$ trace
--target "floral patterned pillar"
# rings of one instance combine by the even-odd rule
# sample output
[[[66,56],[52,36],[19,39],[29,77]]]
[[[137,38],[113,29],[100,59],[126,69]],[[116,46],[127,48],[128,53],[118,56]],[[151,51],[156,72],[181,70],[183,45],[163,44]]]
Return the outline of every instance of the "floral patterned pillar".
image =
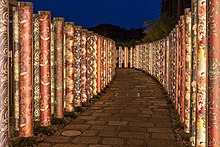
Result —
[[[50,57],[51,55],[50,59],[51,63],[50,61],[51,68],[50,66],[51,78],[51,114],[54,114],[55,108],[54,109],[55,101],[55,80],[54,80],[55,78],[55,74],[54,69],[55,65],[54,52],[54,36],[55,38],[54,29],[54,24],[51,19],[51,41],[50,46],[51,44],[50,49]]]
[[[133,60],[134,62],[133,57],[133,47],[130,47],[130,68],[133,68]]]
[[[32,30],[32,23],[33,7],[32,3],[26,2],[20,2],[18,3],[19,23],[19,28],[20,56],[20,107],[20,121],[19,136],[22,137],[29,137],[33,136],[33,123],[32,96],[32,44],[32,37],[33,39]],[[2,53],[4,52],[3,50]]]
[[[89,31],[87,33],[87,55],[86,53],[87,59],[87,74],[86,72],[87,76],[87,88],[86,88],[88,100],[90,100],[92,98],[93,94],[93,83],[92,79],[93,65],[93,41],[92,37],[93,33]]]
[[[198,32],[198,47],[197,54],[198,52],[197,65],[198,65],[197,78],[198,83],[197,84],[197,91],[198,89],[197,96],[197,120],[196,118],[197,124],[197,129],[196,136],[197,134],[196,141],[196,146],[205,147],[207,144],[206,139],[207,141],[207,134],[206,136],[207,128],[207,102],[207,44],[206,39],[207,41],[206,28],[207,21],[206,18],[206,7],[207,1],[205,0],[198,0],[198,24],[197,28]]]
[[[55,117],[59,118],[63,118],[64,116],[64,107],[63,82],[63,52],[64,34],[63,36],[64,30],[64,18],[57,17],[53,19],[54,25],[54,34],[55,32],[54,41],[54,54],[55,66],[54,70],[55,74],[55,111]]]
[[[106,54],[107,48],[107,38],[104,38],[103,43],[103,88],[105,88],[107,83],[106,79],[107,73],[106,69],[107,65],[107,60],[106,56],[107,52]]]
[[[81,75],[81,102],[86,102],[87,100],[86,87],[87,75],[86,77],[87,65],[86,56],[87,50],[87,30],[84,30],[83,28],[82,33],[81,49],[81,71],[80,69]]]
[[[175,26],[176,38],[175,44],[176,50],[175,48],[176,52],[176,56],[175,54],[176,58],[175,69],[176,76],[175,74],[176,78],[175,76],[176,80],[175,85],[175,91],[176,89],[175,94],[175,103],[176,101],[175,106],[176,110],[178,110],[179,104],[179,89],[178,85],[179,87],[178,83],[180,83],[177,81],[181,80],[179,78],[179,73],[178,75],[179,71],[179,55],[178,57],[179,53],[179,25],[177,25]]]
[[[98,40],[97,55],[97,92],[100,93],[101,91],[101,36],[98,36]]]
[[[108,44],[107,51],[107,60],[108,64],[107,71],[108,72],[107,75],[107,84],[111,83],[110,82],[110,78],[111,70],[110,71],[111,67],[111,57],[112,59],[110,52],[111,52],[110,48],[111,50],[111,41],[112,40],[108,39],[108,43],[106,44]]]
[[[0,136],[0,146],[3,147],[8,146],[8,124],[9,120],[8,111],[8,95],[9,97],[8,90],[8,54],[7,56],[9,43],[8,35],[9,23],[8,16],[9,6],[9,2],[6,0],[1,0],[0,5],[0,14],[1,18],[0,25],[1,23],[1,28],[0,33],[1,31],[0,38],[1,42],[0,47],[0,63],[1,67],[0,74],[1,79],[0,83],[1,85],[0,92],[1,90],[0,97],[0,107],[1,111],[0,122],[1,127]]]
[[[220,11],[219,6],[220,0],[209,0],[208,3],[208,37],[209,35],[208,42],[209,46],[208,47],[208,73],[209,71],[208,78],[208,99],[209,97],[208,104],[208,113],[209,111],[208,118],[208,127],[209,125],[208,132],[208,138],[209,138],[208,142],[208,146],[215,147],[219,147],[220,145],[220,93],[220,67],[220,43],[219,45],[220,40],[219,35],[220,37],[220,29],[219,31],[220,24],[220,20],[219,15]],[[200,82],[203,80],[199,81]]]
[[[17,132],[19,129],[19,74],[20,70],[19,65],[19,33],[19,27],[18,12],[17,7],[13,7],[13,42],[14,58],[13,62],[14,66],[13,65],[14,69],[13,68],[14,72],[14,128]]]
[[[51,124],[51,100],[50,93],[51,95],[50,78],[50,34],[51,36],[50,32],[51,26],[50,28],[51,20],[51,15],[49,11],[39,11],[39,16],[40,36],[40,80],[40,122],[41,126],[50,126]]]
[[[127,68],[128,68],[128,47],[124,47],[124,51],[125,53],[124,57],[125,57],[124,67]]]
[[[34,68],[34,73],[33,78],[34,84],[33,82],[34,90],[33,96],[34,102],[34,120],[36,121],[40,121],[40,33],[39,20],[39,16],[38,14],[34,14],[33,17],[34,36],[33,41],[34,48],[33,52],[34,52],[33,56]]]
[[[101,75],[100,73],[100,77],[101,81],[100,79],[101,83],[101,92],[103,90],[104,86],[104,39],[101,35],[100,43],[102,44],[100,44],[101,56],[101,61],[100,68],[101,66],[100,71]]]
[[[66,36],[65,34],[66,40],[66,46],[65,44],[66,50],[65,48],[66,54],[66,59],[65,57],[66,63],[66,108],[66,112],[73,112],[74,110],[74,54],[73,50],[74,46],[74,22],[66,22],[65,25],[65,30]]]
[[[97,80],[98,72],[98,64],[97,66],[98,62],[97,64],[98,60],[97,61],[98,57],[97,55],[98,47],[97,49],[98,45],[98,38],[97,34],[93,34],[92,36],[93,44],[93,52],[92,56],[93,68],[92,76],[93,80],[92,78],[93,84],[93,95],[95,96],[97,95],[98,87],[97,82],[98,78]]]
[[[81,67],[80,69],[81,61],[81,45],[82,28],[81,26],[77,26],[75,27],[74,38],[74,105],[77,106],[81,106],[81,86],[80,88],[81,82]]]
[[[169,47],[169,36],[167,36],[166,39],[166,89],[169,95],[169,85],[170,85],[169,81],[170,67],[169,69],[170,65],[169,52],[170,52]]]
[[[196,108],[197,90],[197,54],[198,56],[197,51],[197,19],[197,0],[194,0],[192,3],[192,71],[191,88],[191,111],[190,109],[191,114],[190,127],[191,125],[190,132],[190,138],[191,146],[195,146],[196,143],[195,139],[196,133]]]
[[[192,31],[191,27],[191,19],[192,21],[190,9],[185,9],[185,35],[186,33],[185,40],[185,108],[184,117],[185,115],[184,122],[184,130],[186,133],[190,133],[190,110],[191,90],[191,78],[192,60],[192,49],[191,44],[192,46],[191,35]]]
[[[119,46],[119,68],[122,68],[122,57],[123,59],[122,54],[122,48],[123,47]]]
[[[180,120],[183,124],[184,122],[184,114],[185,106],[184,108],[185,104],[185,18],[186,17],[182,16],[180,18],[181,27],[180,25],[181,39],[181,93],[180,97],[181,95],[180,106]]]

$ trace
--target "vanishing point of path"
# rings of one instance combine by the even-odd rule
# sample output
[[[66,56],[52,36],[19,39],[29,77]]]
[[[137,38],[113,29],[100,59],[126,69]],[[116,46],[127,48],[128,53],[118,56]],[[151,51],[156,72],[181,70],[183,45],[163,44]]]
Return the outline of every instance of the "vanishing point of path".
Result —
[[[116,69],[116,77],[110,86],[110,89],[103,96],[71,123],[65,126],[62,130],[47,138],[40,146],[70,147],[147,147],[177,147],[173,131],[172,132],[169,110],[165,98],[157,82],[150,77],[140,71],[132,69]],[[62,131],[77,130],[81,132],[81,135],[73,137],[69,137],[61,135]]]

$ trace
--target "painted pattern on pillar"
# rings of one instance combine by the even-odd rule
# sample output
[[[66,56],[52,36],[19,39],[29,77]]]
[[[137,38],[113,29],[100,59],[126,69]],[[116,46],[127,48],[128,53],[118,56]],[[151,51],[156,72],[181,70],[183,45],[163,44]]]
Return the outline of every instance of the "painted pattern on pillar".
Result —
[[[92,53],[93,55],[93,43],[92,34],[93,36],[92,32],[88,31],[87,34],[87,50],[86,54],[87,58],[87,69],[86,73],[87,79],[86,83],[87,81],[87,86],[86,88],[88,100],[90,100],[92,98],[93,94],[93,83],[92,79],[93,65],[93,60],[92,55],[93,57]]]
[[[185,21],[184,16],[181,16],[180,18],[181,24],[180,28],[181,36],[181,94],[180,109],[180,120],[183,124],[184,122],[184,112],[185,106],[184,108],[185,104]]]
[[[190,9],[185,9],[185,43],[185,103],[184,122],[184,131],[187,133],[191,132],[190,131],[190,110],[191,90],[191,79],[192,59],[192,49],[191,44],[192,46],[191,35],[192,32],[191,27],[191,14]]]
[[[220,17],[219,19],[220,7],[219,9],[220,0],[209,0],[208,7],[208,36],[209,36],[208,41],[209,46],[208,47],[208,57],[209,55],[208,62],[208,72],[209,70],[208,79],[208,99],[209,97],[208,104],[209,111],[208,118],[208,127],[209,125],[208,134],[208,146],[215,147],[220,147],[220,95],[220,65],[220,44],[219,46],[220,38],[219,40],[220,32],[219,28],[220,26]]]
[[[18,12],[17,7],[13,7],[13,43],[14,57],[13,61],[14,67],[13,65],[14,75],[14,83],[13,81],[14,87],[14,120],[14,126],[15,130],[19,131],[19,74],[20,70],[19,65],[19,33],[19,27]]]
[[[190,132],[190,138],[191,146],[195,146],[196,142],[195,143],[196,127],[196,108],[197,90],[197,4],[196,2],[192,4],[192,71],[191,88],[191,111],[190,109],[191,114],[190,127],[191,125]]]
[[[34,52],[33,56],[34,68],[34,73],[33,78],[34,84],[33,82],[34,90],[34,94],[33,92],[34,98],[34,120],[36,121],[40,121],[40,62],[39,58],[40,50],[40,33],[39,20],[39,16],[38,14],[34,14],[33,16],[33,20],[34,26],[33,24],[34,33],[33,31],[34,35],[33,41],[34,45],[33,53]]]
[[[0,38],[1,42],[0,47],[0,79],[1,77],[0,83],[1,87],[0,88],[1,93],[0,94],[0,108],[1,112],[0,121],[1,128],[0,135],[0,146],[3,147],[7,146],[8,144],[8,101],[8,60],[8,49],[9,45],[8,34],[9,21],[8,18],[9,4],[7,0],[1,0],[0,3],[0,19],[1,17],[0,26],[1,24],[0,33]]]
[[[73,112],[74,110],[74,56],[73,52],[74,44],[74,23],[72,22],[66,22],[65,25],[66,39],[66,43],[65,48],[66,46],[65,52],[66,50],[66,59],[65,57],[66,63],[66,109],[64,109],[68,112]]]
[[[93,84],[93,95],[97,95],[97,89],[98,91],[97,87],[98,89],[97,84],[97,73],[98,75],[97,70],[98,66],[96,65],[98,64],[97,61],[98,59],[97,54],[97,50],[98,44],[97,46],[98,41],[97,43],[98,40],[97,35],[93,34],[92,36],[93,44],[93,50],[92,59],[93,69],[92,76],[93,80],[92,78]]]
[[[55,75],[55,96],[55,117],[58,118],[63,118],[64,116],[64,107],[63,82],[63,46],[64,38],[63,40],[64,34],[63,36],[64,30],[64,19],[62,18],[57,17],[53,19],[54,27],[54,48],[54,57],[55,65],[54,69]]]
[[[87,68],[87,60],[86,62],[87,58],[86,60],[87,56],[86,58],[87,48],[87,31],[85,30],[83,30],[82,33],[81,49],[81,72],[80,70],[81,74],[81,102],[86,102],[87,100],[86,85],[87,78],[86,74]]]
[[[51,114],[54,114],[55,112],[55,107],[54,109],[55,101],[55,79],[54,81],[55,77],[55,73],[54,69],[55,65],[54,52],[54,36],[55,38],[54,31],[54,24],[51,20],[51,36],[50,51],[50,62],[51,68],[50,66],[51,81]]]
[[[41,126],[50,126],[51,124],[51,101],[50,92],[51,94],[50,79],[50,28],[51,30],[50,23],[51,25],[50,18],[50,12],[48,11],[41,11],[39,12],[39,16],[40,36],[40,122]]]
[[[81,58],[81,39],[82,31],[82,27],[78,26],[75,27],[74,38],[74,100],[75,106],[81,106],[81,92],[80,88],[81,90],[80,84],[81,86],[81,76],[80,72],[81,68],[80,70]]]
[[[206,39],[207,41],[206,30],[206,22],[207,24],[206,17],[206,0],[198,0],[198,46],[198,52],[197,50],[198,56],[197,61],[198,65],[197,80],[198,81],[197,86],[198,91],[197,92],[197,133],[196,131],[197,139],[197,146],[204,147],[206,146],[206,138],[207,140],[206,132],[207,128],[206,127],[206,118],[207,120],[206,113],[207,108],[206,110],[207,105],[206,100],[207,102],[206,91],[206,81],[207,83],[206,77],[207,71],[206,73],[207,63],[206,65],[207,59],[207,46]]]
[[[31,137],[33,134],[33,121],[32,100],[32,50],[32,22],[33,8],[32,3],[24,2],[20,2],[19,5],[18,9],[19,15],[19,28],[20,56],[20,121],[19,136],[22,137]]]

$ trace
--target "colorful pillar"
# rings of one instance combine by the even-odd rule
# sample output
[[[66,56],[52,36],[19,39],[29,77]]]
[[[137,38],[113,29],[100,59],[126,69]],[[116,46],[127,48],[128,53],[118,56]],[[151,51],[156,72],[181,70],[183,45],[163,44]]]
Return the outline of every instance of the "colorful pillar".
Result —
[[[208,3],[208,21],[209,19],[208,26],[208,37],[209,35],[208,41],[209,47],[208,45],[208,71],[209,71],[208,76],[208,106],[208,127],[209,125],[208,132],[208,146],[213,147],[219,147],[220,145],[220,88],[220,67],[220,43],[219,45],[220,39],[219,40],[220,33],[220,29],[219,31],[220,24],[220,20],[219,15],[220,11],[219,6],[220,0],[209,0]],[[203,57],[205,61],[206,56],[203,56]],[[200,83],[199,83],[201,87],[203,83]],[[201,76],[200,74],[200,80],[202,75]],[[205,52],[207,52],[207,51],[203,50]],[[202,80],[198,81],[202,82]]]
[[[191,19],[192,21],[190,9],[185,9],[185,35],[186,33],[185,40],[185,108],[184,117],[185,115],[184,122],[184,130],[186,133],[190,133],[190,110],[191,90],[191,80],[192,60],[192,49],[191,44],[192,46],[191,35],[192,31],[191,26],[192,28]]]
[[[14,72],[14,128],[17,132],[19,129],[19,73],[20,75],[19,60],[19,28],[18,11],[17,7],[13,7],[13,42],[14,58],[13,62],[14,66],[13,65],[14,69],[13,68]]]
[[[181,27],[180,25],[181,39],[181,93],[180,108],[180,120],[183,124],[184,122],[184,114],[185,106],[184,108],[185,104],[185,20],[184,16],[181,16],[180,19]]]
[[[64,34],[63,36],[64,30],[64,18],[56,17],[55,17],[53,21],[54,23],[54,34],[55,32],[54,41],[54,54],[55,66],[54,70],[55,74],[55,111],[55,117],[58,118],[63,118],[64,116],[64,107],[63,82],[63,52]]]
[[[124,47],[124,61],[125,59],[124,64],[124,68],[128,68],[128,47]]]
[[[93,84],[93,95],[95,96],[97,95],[98,87],[98,82],[97,84],[98,80],[97,78],[98,74],[98,53],[97,55],[98,51],[98,38],[97,34],[93,34],[92,36],[93,44],[93,52],[92,56],[93,68],[92,76],[93,80],[92,78]]]
[[[86,85],[87,78],[86,74],[87,68],[87,60],[86,62],[87,58],[86,60],[87,56],[86,57],[87,49],[87,30],[84,30],[83,28],[82,33],[81,48],[81,68],[80,72],[81,76],[81,102],[86,102],[87,100]]]
[[[197,1],[195,0],[192,3],[192,71],[191,88],[191,114],[190,127],[191,125],[190,132],[190,138],[191,146],[195,146],[196,144],[196,139],[195,141],[196,133],[196,108],[197,90],[197,55],[198,57],[197,50],[197,15]]]
[[[97,53],[97,92],[100,93],[101,91],[101,36],[98,36],[98,40]]]
[[[39,16],[38,14],[34,14],[33,17],[33,31],[34,35],[33,39],[34,47],[33,52],[34,52],[33,56],[34,68],[33,82],[34,90],[33,96],[34,102],[34,121],[40,121],[40,31],[39,20]]]
[[[50,57],[51,55],[50,59],[51,63],[50,61],[51,68],[50,66],[51,80],[51,114],[54,114],[55,112],[55,71],[54,69],[55,65],[54,50],[54,36],[55,38],[54,29],[54,24],[51,20],[51,41],[50,46],[51,44],[50,49]]]
[[[198,24],[197,28],[198,32],[198,47],[197,54],[198,52],[197,65],[198,65],[197,78],[198,83],[197,84],[197,110],[197,120],[196,118],[197,124],[197,129],[196,136],[197,134],[196,142],[196,146],[205,147],[207,144],[207,134],[206,136],[207,130],[207,82],[207,44],[206,39],[207,41],[206,28],[207,21],[206,18],[206,11],[207,1],[205,0],[198,0]]]
[[[81,86],[80,88],[81,82],[81,75],[80,73],[81,67],[80,68],[81,63],[81,44],[82,28],[81,26],[77,26],[75,27],[74,40],[74,96],[75,106],[81,106]]]
[[[87,59],[87,74],[86,72],[87,76],[87,86],[86,91],[87,89],[87,94],[88,100],[92,99],[93,93],[93,82],[92,78],[93,66],[93,51],[94,53],[93,46],[93,41],[92,37],[93,33],[90,31],[88,31],[87,34],[87,55],[86,53]]]
[[[66,112],[73,112],[74,110],[74,54],[73,50],[74,46],[74,23],[72,22],[66,22],[65,25],[65,30],[66,36],[65,34],[66,40],[66,46],[65,44],[66,50],[65,48],[66,54],[66,59],[65,57],[66,63],[66,108]]]
[[[9,6],[9,2],[6,0],[2,0],[0,4],[0,13],[1,19],[0,23],[1,27],[0,40],[1,40],[0,49],[0,67],[1,65],[0,76],[1,80],[0,81],[1,86],[0,89],[0,108],[1,112],[0,121],[1,128],[0,135],[0,146],[3,147],[8,146],[8,126],[9,121],[8,110],[9,112],[8,103],[9,92],[8,89],[8,57],[7,52],[8,54],[9,38],[8,30],[9,24],[8,16]]]
[[[33,120],[32,95],[32,44],[32,36],[33,38],[32,31],[32,23],[33,7],[32,3],[28,2],[20,2],[18,3],[19,23],[19,29],[20,55],[20,111],[19,109],[20,115],[20,121],[19,136],[22,137],[29,137],[33,136]],[[4,52],[3,50],[2,53]]]

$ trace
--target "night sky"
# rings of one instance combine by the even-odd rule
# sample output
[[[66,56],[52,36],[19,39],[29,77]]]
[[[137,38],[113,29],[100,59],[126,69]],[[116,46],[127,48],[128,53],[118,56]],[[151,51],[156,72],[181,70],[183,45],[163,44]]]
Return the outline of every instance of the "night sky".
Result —
[[[159,18],[160,12],[160,0],[27,0],[34,3],[34,13],[40,10],[47,10],[52,12],[52,17],[64,17],[66,21],[73,21],[77,25],[82,26],[86,28],[94,26],[100,24],[104,24],[106,23],[120,26],[120,27],[128,29],[134,28],[138,28],[143,27],[144,20],[155,20]]]

